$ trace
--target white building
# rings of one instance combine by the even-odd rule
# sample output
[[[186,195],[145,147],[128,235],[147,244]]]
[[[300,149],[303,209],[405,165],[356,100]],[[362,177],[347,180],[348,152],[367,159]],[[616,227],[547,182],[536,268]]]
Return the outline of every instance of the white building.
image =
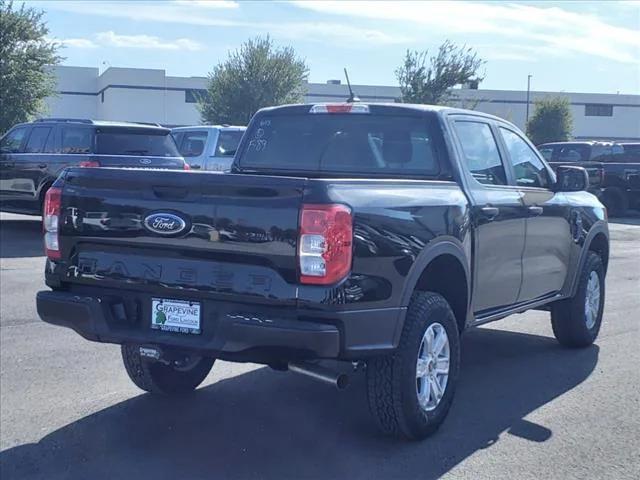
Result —
[[[191,125],[201,123],[196,101],[198,93],[206,88],[207,81],[206,77],[177,77],[167,76],[164,70],[123,68],[110,67],[101,74],[97,68],[60,66],[55,68],[58,95],[48,99],[49,116],[147,122],[155,122],[166,125]],[[640,95],[593,94],[557,92],[531,92],[530,107],[532,113],[534,100],[548,96],[562,95],[569,98],[572,108],[575,138],[623,140],[640,140]],[[473,105],[476,110],[493,114],[509,120],[523,129],[526,115],[526,92],[521,91],[456,89],[461,107]],[[348,95],[347,86],[336,81],[330,81],[325,84],[308,83],[305,102],[344,101]],[[353,89],[363,102],[394,102],[400,95],[399,87],[354,85]]]

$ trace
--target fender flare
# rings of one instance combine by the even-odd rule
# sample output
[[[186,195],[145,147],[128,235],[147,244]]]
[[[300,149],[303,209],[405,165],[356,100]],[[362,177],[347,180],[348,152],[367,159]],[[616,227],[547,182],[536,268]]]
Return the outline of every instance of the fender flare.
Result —
[[[467,321],[469,316],[469,309],[472,287],[469,260],[467,255],[461,242],[454,237],[446,236],[435,238],[430,242],[417,257],[407,275],[401,298],[401,306],[405,308],[409,304],[411,297],[421,275],[431,262],[440,256],[447,254],[456,258],[462,266],[464,271],[467,288]]]
[[[601,233],[605,235],[608,243],[609,241],[609,235],[607,223],[602,220],[598,220],[591,228],[585,237],[575,271],[574,271],[569,290],[569,297],[574,297],[578,284],[579,275],[583,268],[586,260],[590,245],[596,236]],[[605,273],[606,271],[606,265],[605,267]]]

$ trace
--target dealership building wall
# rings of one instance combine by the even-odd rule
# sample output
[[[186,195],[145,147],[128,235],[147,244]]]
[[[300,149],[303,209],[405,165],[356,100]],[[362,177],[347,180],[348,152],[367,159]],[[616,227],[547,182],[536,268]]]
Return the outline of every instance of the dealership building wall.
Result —
[[[101,73],[98,68],[65,66],[59,66],[54,68],[57,81],[57,95],[47,99],[48,116],[97,119],[120,121],[154,122],[171,126],[200,124],[200,119],[196,99],[206,87],[207,81],[206,77],[179,77],[167,76],[164,70],[110,67]],[[534,110],[533,102],[541,97],[562,95],[569,98],[573,115],[575,139],[640,140],[640,95],[597,94],[558,92],[531,92],[530,115]],[[460,107],[472,107],[476,110],[496,115],[524,128],[527,104],[525,91],[456,89],[457,103]],[[305,101],[309,103],[320,102],[343,101],[348,97],[347,86],[334,81],[325,83],[307,83]],[[399,88],[394,86],[353,85],[354,90],[363,102],[394,102],[400,95]]]

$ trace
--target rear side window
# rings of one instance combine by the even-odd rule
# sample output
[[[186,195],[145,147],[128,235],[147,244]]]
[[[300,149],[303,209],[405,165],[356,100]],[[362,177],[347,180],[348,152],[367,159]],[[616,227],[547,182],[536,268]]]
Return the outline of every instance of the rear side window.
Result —
[[[101,128],[96,131],[96,154],[113,155],[148,156],[169,157],[178,157],[180,156],[173,138],[169,132],[161,130],[143,129],[111,128],[107,129]]]
[[[34,127],[32,130],[25,148],[25,153],[40,153],[44,151],[44,148],[51,131],[51,127]]]
[[[506,185],[507,182],[505,170],[501,160],[496,141],[488,123],[465,121],[457,121],[454,123],[456,132],[461,144],[466,165],[475,180],[482,184],[493,185]]]
[[[27,127],[20,127],[14,129],[3,138],[0,147],[0,153],[20,153],[22,144],[24,139],[27,132]]]
[[[93,129],[84,127],[63,126],[62,131],[62,148],[61,152],[64,154],[84,154],[91,153],[92,145]]]
[[[238,145],[241,139],[244,132],[242,131],[221,131],[219,135],[214,156],[221,157],[233,157],[237,151]]]
[[[181,132],[181,137],[179,145],[179,152],[184,158],[200,156],[203,152],[206,144],[208,133],[207,131],[188,131],[186,132]]]
[[[247,133],[248,139],[239,162],[241,167],[265,168],[281,170],[367,174],[398,174],[435,176],[441,171],[434,146],[434,134],[426,118],[394,115],[344,114],[285,114],[272,116],[266,115],[255,121]]]

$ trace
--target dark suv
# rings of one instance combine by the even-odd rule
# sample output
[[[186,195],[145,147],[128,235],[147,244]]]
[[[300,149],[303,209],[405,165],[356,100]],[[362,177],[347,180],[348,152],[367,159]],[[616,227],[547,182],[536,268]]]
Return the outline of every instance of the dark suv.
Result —
[[[180,155],[169,130],[158,125],[73,119],[41,119],[33,122],[16,125],[0,139],[0,210],[9,212],[40,215],[45,193],[63,169],[70,166],[91,167],[138,167],[170,169],[185,169],[185,161]]]

